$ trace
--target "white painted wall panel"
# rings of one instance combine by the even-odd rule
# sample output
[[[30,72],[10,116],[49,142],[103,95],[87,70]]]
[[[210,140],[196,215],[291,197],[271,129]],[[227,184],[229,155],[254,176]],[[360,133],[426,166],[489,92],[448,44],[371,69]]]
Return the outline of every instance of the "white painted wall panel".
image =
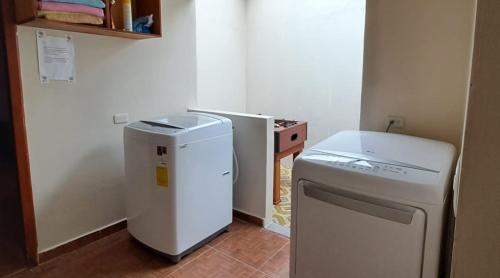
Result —
[[[164,36],[160,39],[138,41],[73,33],[76,53],[76,82],[72,84],[54,82],[41,86],[38,74],[35,28],[19,27],[19,42],[28,138],[39,249],[43,251],[125,218],[122,195],[124,182],[122,125],[113,125],[113,113],[128,112],[132,121],[183,111],[196,102],[195,10],[193,1],[170,0],[163,3]],[[48,34],[61,35],[66,33],[48,30]]]
[[[199,109],[191,109],[191,111],[210,113],[226,117],[232,120],[234,131],[234,147],[238,158],[239,170],[239,177],[237,182],[234,186],[234,209],[259,218],[264,219],[266,225],[272,220],[273,208],[272,200],[273,178],[274,152],[274,118],[269,116],[257,115],[213,110]]]
[[[268,114],[281,118],[304,120],[309,122],[309,145],[317,142],[340,130],[359,128],[363,58],[365,4],[365,0],[317,0],[313,1],[297,0],[252,0],[247,2],[247,85],[247,112]]]
[[[246,0],[196,0],[196,22],[197,88],[198,106],[206,108],[239,112],[245,112],[246,104]]]

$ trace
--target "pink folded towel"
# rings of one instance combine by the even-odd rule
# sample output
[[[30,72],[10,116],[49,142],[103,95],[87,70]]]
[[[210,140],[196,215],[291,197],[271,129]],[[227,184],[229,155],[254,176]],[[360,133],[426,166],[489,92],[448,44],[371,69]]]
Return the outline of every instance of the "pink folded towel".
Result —
[[[43,11],[50,11],[65,12],[82,13],[91,15],[103,18],[104,17],[104,13],[103,9],[96,8],[84,5],[76,4],[61,3],[49,2],[39,2],[38,5],[39,9]]]

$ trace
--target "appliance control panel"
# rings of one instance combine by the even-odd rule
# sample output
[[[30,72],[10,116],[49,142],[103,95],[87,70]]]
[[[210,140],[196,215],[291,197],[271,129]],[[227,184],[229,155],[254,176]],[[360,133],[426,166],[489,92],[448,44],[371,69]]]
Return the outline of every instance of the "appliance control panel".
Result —
[[[351,170],[363,172],[371,172],[375,173],[380,172],[386,172],[396,174],[401,174],[405,175],[408,174],[408,169],[401,166],[387,165],[380,163],[373,162],[356,159],[352,159],[340,157],[333,157],[329,156],[325,158],[326,157],[319,157],[315,155],[303,157],[306,159],[310,159],[323,161],[336,167]]]
[[[397,174],[401,174],[405,175],[408,174],[408,169],[397,166],[383,165],[379,165],[375,164],[372,162],[360,161],[356,161],[358,162],[347,163],[337,162],[333,162],[332,164],[339,168],[349,169],[356,170],[363,172],[372,172],[376,173],[380,171],[381,172],[385,172]]]
[[[439,176],[438,173],[420,169],[416,169],[395,164],[378,162],[349,157],[333,155],[334,154],[323,154],[315,152],[309,152],[301,156],[301,159],[325,165],[346,171],[392,179],[413,182],[431,182]]]

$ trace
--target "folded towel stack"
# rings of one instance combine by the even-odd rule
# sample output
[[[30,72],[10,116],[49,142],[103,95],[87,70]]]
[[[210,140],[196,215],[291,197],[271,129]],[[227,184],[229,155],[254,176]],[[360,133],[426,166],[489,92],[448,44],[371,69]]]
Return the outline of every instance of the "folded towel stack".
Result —
[[[101,0],[41,0],[38,4],[38,15],[49,20],[59,21],[71,23],[102,25],[104,21],[104,13],[105,3]]]

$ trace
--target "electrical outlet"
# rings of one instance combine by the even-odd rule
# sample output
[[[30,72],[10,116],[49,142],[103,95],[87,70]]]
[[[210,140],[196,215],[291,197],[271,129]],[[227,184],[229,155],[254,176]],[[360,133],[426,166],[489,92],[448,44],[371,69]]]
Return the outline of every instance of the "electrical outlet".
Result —
[[[403,128],[405,124],[405,120],[404,117],[398,116],[387,116],[385,124],[386,124],[387,127],[391,122],[392,120],[393,124],[392,123],[391,127],[396,128]]]
[[[113,120],[114,124],[124,124],[128,123],[128,114],[126,113],[119,113],[121,114],[116,114],[113,116]]]

